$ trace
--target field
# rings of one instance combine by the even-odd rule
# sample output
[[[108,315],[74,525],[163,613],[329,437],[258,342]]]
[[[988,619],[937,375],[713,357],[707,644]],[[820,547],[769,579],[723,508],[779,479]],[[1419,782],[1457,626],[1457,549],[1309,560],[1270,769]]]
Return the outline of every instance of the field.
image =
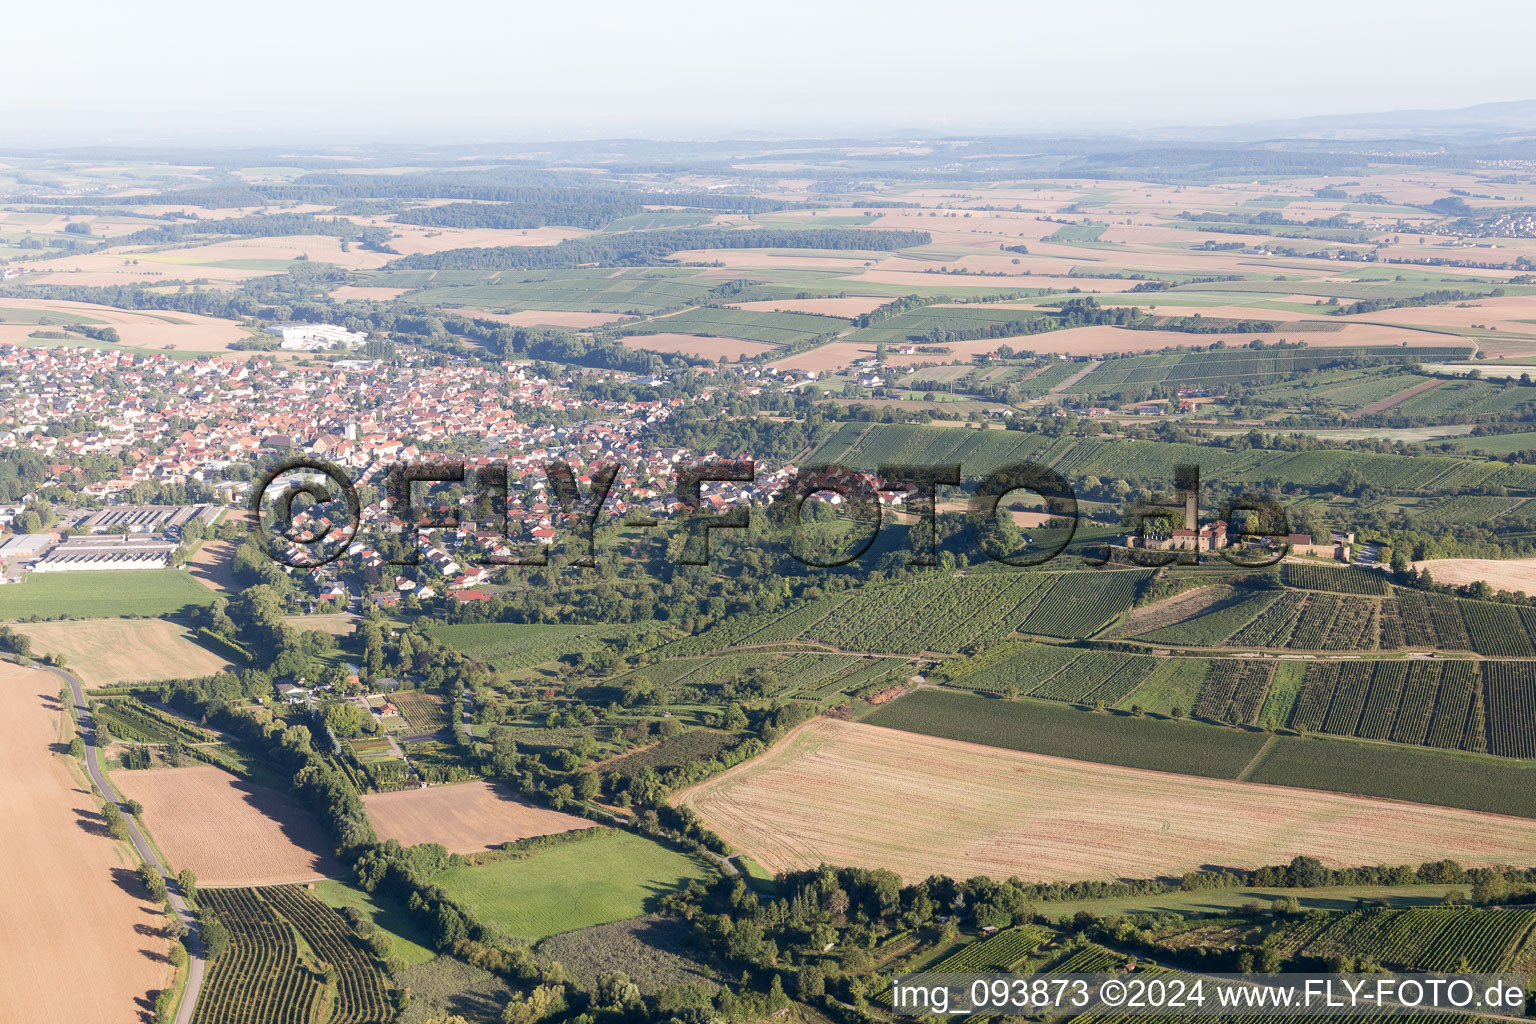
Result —
[[[617,625],[592,626],[508,623],[481,623],[483,624],[433,626],[426,631],[435,639],[504,673],[556,660],[567,655],[606,649],[608,641],[626,636],[634,631],[633,627]]]
[[[395,839],[405,846],[428,842],[440,843],[451,852],[471,853],[527,837],[571,831],[591,826],[591,821],[530,803],[495,784],[481,781],[436,787],[366,795],[362,798],[380,839]]]
[[[654,898],[693,879],[707,877],[708,871],[693,858],[626,831],[610,830],[597,836],[541,850],[526,858],[502,861],[482,866],[453,868],[434,879],[452,898],[463,903],[474,915],[512,935],[534,940],[560,933],[639,916],[654,909]]]
[[[142,802],[146,827],[175,870],[192,867],[203,885],[224,886],[272,884],[339,876],[341,869],[328,853],[330,844],[312,818],[285,794],[245,782],[217,767],[199,766],[113,773],[113,780],[125,796]]]
[[[885,730],[865,724],[818,719],[796,730],[768,754],[673,796],[674,802],[694,809],[721,836],[771,870],[812,868],[821,862],[891,868],[911,882],[933,874],[1050,880],[1174,875],[1209,864],[1251,867],[1282,863],[1303,852],[1334,865],[1414,862],[1448,855],[1468,864],[1522,859],[1536,838],[1536,822],[1228,781],[1147,773]]]
[[[315,1018],[319,1005],[332,1007],[326,1019],[333,1024],[367,1024],[388,1019],[392,1012],[382,975],[340,914],[296,885],[265,888],[204,889],[198,901],[228,927],[231,940],[225,953],[211,964],[192,1019],[195,1024],[224,1024],[241,1020],[266,1024],[305,1024]],[[336,974],[332,984],[313,968],[316,960],[329,965]]]
[[[1308,667],[1289,724],[1299,730],[1474,751],[1487,750],[1482,701],[1478,701],[1479,664],[1459,660],[1444,662],[1348,662],[1337,664],[1317,663]],[[1517,709],[1509,708],[1507,714],[1518,715]],[[1501,702],[1500,715],[1507,713]],[[1518,670],[1519,662],[1509,667]]]
[[[1253,782],[1321,789],[1536,819],[1536,765],[1501,762],[1469,755],[1371,743],[1282,737],[1248,777]],[[1426,835],[1442,837],[1451,833],[1437,833],[1426,825]]]
[[[239,586],[234,576],[232,567],[235,545],[227,540],[207,539],[200,543],[196,551],[188,561],[188,572],[196,579],[211,589],[220,593],[231,594],[238,592]]]
[[[215,593],[186,572],[164,569],[45,573],[29,575],[23,584],[0,586],[0,620],[80,618],[85,619],[111,618],[129,615],[154,616],[177,612],[190,606],[207,606],[215,600]]]
[[[1014,632],[1075,639],[1091,635],[1129,608],[1144,572],[1107,571],[1064,573],[1012,571],[959,577],[931,573],[906,582],[862,589],[803,632],[802,638],[848,649],[913,654],[928,651],[955,653],[973,645],[996,641]]]
[[[134,1002],[169,982],[172,972],[165,957],[170,944],[156,929],[161,908],[149,902],[133,873],[138,865],[125,844],[110,839],[100,818],[100,802],[65,759],[49,751],[60,740],[57,677],[0,662],[0,775],[3,779],[7,826],[0,834],[0,858],[13,878],[7,887],[6,926],[0,930],[0,992],[5,993],[5,1015],[13,1020],[68,1021],[83,1024],[116,1024],[132,1017]],[[53,984],[64,964],[70,965],[71,984]]]
[[[209,675],[225,670],[231,663],[191,640],[188,631],[171,622],[159,619],[103,619],[97,620],[21,624],[17,629],[30,637],[36,654],[64,654],[70,671],[91,687],[112,685],[121,682],[146,682]]]
[[[1412,563],[1418,571],[1428,570],[1435,582],[1460,586],[1484,580],[1494,589],[1536,594],[1536,559],[1438,559]]]

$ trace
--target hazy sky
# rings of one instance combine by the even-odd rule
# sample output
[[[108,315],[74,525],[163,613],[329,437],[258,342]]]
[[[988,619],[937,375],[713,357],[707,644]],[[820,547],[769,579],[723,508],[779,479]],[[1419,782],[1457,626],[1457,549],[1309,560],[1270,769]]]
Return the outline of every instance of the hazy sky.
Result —
[[[1251,0],[1054,0],[1044,3],[993,0],[704,2],[686,0],[558,2],[271,0],[254,5],[165,0],[153,5],[88,2],[8,4],[0,72],[0,138],[13,145],[37,141],[227,141],[292,139],[466,141],[627,134],[677,136],[743,132],[1014,131],[1203,124],[1536,98],[1524,50],[1536,26],[1536,4],[1407,0],[1258,3]]]

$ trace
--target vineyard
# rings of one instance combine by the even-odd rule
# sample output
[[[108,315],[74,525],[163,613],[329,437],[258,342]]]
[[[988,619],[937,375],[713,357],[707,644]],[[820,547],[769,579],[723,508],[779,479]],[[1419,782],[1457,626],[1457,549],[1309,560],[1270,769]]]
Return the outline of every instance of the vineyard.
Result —
[[[1025,461],[1052,467],[1074,482],[1089,476],[1136,481],[1171,481],[1177,465],[1199,464],[1207,482],[1232,485],[1262,485],[1271,480],[1285,480],[1296,488],[1334,488],[1355,474],[1372,481],[1379,491],[1394,494],[1440,493],[1497,488],[1526,492],[1536,489],[1536,467],[1463,456],[1441,455],[1414,456],[1336,449],[1294,452],[1253,448],[1237,451],[1182,442],[1067,437],[1055,439],[1024,431],[958,431],[949,428],[855,422],[844,424],[805,461],[830,462],[870,471],[890,462],[929,465],[960,463],[967,478],[975,479],[1005,465]]]
[[[973,942],[926,970],[935,973],[982,973],[1010,971],[1043,945],[1049,934],[1037,928],[1023,926],[1000,931],[990,937]]]
[[[1265,614],[1281,595],[1274,592],[1242,593],[1215,605],[1190,618],[1140,634],[1138,638],[1147,641],[1189,646],[1217,646]]]
[[[1151,571],[1100,571],[1055,574],[1049,591],[1037,599],[1034,606],[1015,628],[1020,633],[1075,639],[1092,636],[1130,608],[1141,585],[1152,575]]]
[[[963,577],[933,576],[861,590],[822,620],[811,625],[804,638],[841,648],[909,654],[930,651],[956,653],[971,646],[999,639],[1016,629],[1034,610],[1054,574],[1016,572],[986,574]]]
[[[1299,374],[1324,370],[1349,358],[1367,354],[1383,359],[1404,361],[1408,358],[1401,349],[1378,347],[1358,349],[1322,348],[1318,349],[1298,348],[1278,350],[1257,350],[1230,348],[1199,352],[1139,355],[1108,360],[1067,391],[1073,394],[1095,394],[1135,384],[1198,387],[1219,383],[1225,386],[1235,383],[1260,385]],[[1449,353],[1462,354],[1465,349],[1444,349]]]
[[[1214,661],[1211,671],[1195,705],[1194,713],[1199,717],[1220,723],[1253,724],[1264,704],[1275,669],[1273,663],[1258,661],[1234,660]]]
[[[1399,910],[1359,910],[1322,920],[1303,920],[1283,925],[1265,940],[1284,955],[1324,958],[1337,954],[1370,957],[1390,969],[1412,969],[1428,971],[1462,970],[1457,965],[1464,957],[1472,972],[1495,972],[1506,968],[1530,937],[1536,922],[1536,909],[1481,909],[1462,907],[1423,907]]]
[[[1090,650],[1036,643],[1012,642],[994,646],[972,657],[947,664],[934,672],[933,680],[962,689],[1029,696],[1068,703],[1113,705],[1127,697],[1159,666],[1159,659],[1119,652]]]
[[[224,924],[231,936],[227,950],[209,966],[206,986],[195,1008],[192,1024],[310,1024],[327,995],[326,968],[334,970],[335,983],[328,1024],[373,1024],[390,1020],[392,1013],[381,975],[340,916],[296,885],[251,889],[203,889],[198,901]],[[309,952],[300,953],[299,939]]]
[[[1487,749],[1489,753],[1507,757],[1536,758],[1536,663],[1487,662],[1482,667],[1487,724]]]
[[[1286,586],[1304,590],[1326,591],[1344,594],[1385,596],[1391,591],[1383,574],[1359,568],[1295,562],[1285,562],[1281,576]]]
[[[1382,662],[1352,661],[1309,664],[1288,725],[1298,730],[1474,751],[1486,749],[1476,664],[1469,661],[1444,661]]]

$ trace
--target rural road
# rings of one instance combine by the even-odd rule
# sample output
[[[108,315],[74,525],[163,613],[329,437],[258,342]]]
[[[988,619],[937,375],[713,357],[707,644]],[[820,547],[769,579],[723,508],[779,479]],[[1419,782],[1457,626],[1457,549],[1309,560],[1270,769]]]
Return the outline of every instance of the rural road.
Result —
[[[174,1024],[189,1024],[205,977],[206,965],[195,917],[178,890],[178,882],[161,862],[141,831],[135,818],[129,813],[102,770],[94,725],[80,680],[67,671],[33,662],[31,667],[44,669],[66,682],[71,690],[78,718],[80,734],[86,745],[86,767],[91,779],[105,798],[118,805],[128,826],[130,839],[140,857],[163,876],[167,886],[169,903],[188,929],[189,969],[185,992]]]

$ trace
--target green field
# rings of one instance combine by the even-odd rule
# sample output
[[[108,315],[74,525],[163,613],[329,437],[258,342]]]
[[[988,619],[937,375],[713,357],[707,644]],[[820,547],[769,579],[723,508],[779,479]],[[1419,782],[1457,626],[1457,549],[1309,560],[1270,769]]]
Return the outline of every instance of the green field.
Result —
[[[706,878],[710,871],[696,859],[629,832],[612,830],[593,838],[557,845],[522,859],[451,869],[434,879],[452,898],[464,904],[476,917],[512,935],[532,940],[603,923],[636,917],[653,910],[655,898],[692,880]]]
[[[1282,737],[1247,780],[1252,782],[1320,789],[1536,818],[1536,764],[1395,745],[1328,739]]]
[[[0,620],[12,621],[29,619],[151,617],[178,612],[189,607],[211,605],[218,595],[186,572],[165,569],[44,573],[30,574],[23,584],[0,586]]]
[[[1030,700],[1006,701],[928,688],[876,708],[862,720],[873,725],[1073,759],[1219,778],[1234,778],[1265,744],[1265,734],[1216,728],[1195,723],[1165,721],[1083,711]]]

